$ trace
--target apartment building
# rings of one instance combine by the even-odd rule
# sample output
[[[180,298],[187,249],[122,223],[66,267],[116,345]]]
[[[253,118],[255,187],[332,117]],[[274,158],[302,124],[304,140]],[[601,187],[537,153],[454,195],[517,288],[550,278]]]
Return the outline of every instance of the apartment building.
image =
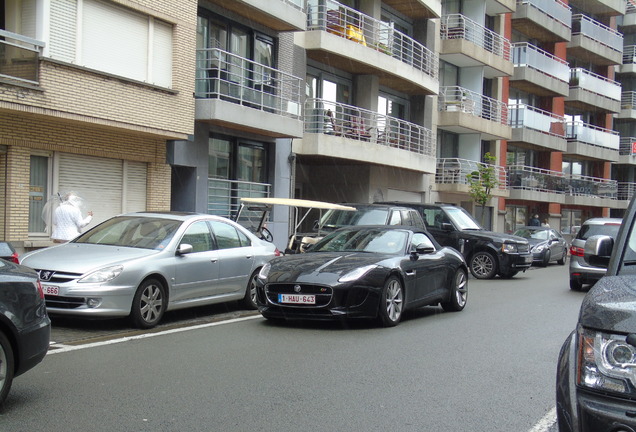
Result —
[[[51,245],[47,229],[51,222],[42,218],[44,204],[53,194],[76,191],[85,201],[85,209],[94,211],[93,225],[122,212],[145,210],[170,210],[171,168],[166,162],[166,142],[186,139],[194,133],[194,84],[195,66],[190,53],[195,51],[196,28],[196,3],[188,2],[68,0],[0,0],[0,170],[2,181],[0,192],[0,236],[20,249]]]

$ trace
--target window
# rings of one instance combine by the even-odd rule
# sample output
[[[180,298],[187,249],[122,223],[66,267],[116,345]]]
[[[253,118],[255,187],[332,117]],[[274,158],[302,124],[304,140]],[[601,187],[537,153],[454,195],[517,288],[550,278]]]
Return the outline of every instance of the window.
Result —
[[[50,34],[47,52],[50,57],[89,68],[165,87],[172,87],[172,25],[149,16],[109,3],[93,0],[65,0],[51,2]]]
[[[418,246],[421,246],[435,249],[435,247],[431,240],[424,234],[420,233],[415,233],[412,238],[411,245],[411,250],[415,250]]]
[[[506,206],[505,223],[505,233],[511,233],[515,231],[519,228],[527,225],[527,215],[528,211],[526,206]]]
[[[213,230],[217,245],[218,249],[223,249],[238,248],[243,245],[236,229],[232,226],[228,224],[222,222],[212,221],[211,224]]]
[[[42,214],[49,195],[49,156],[32,155],[30,158],[30,174],[29,197],[29,216],[28,229],[29,233],[44,233],[46,229],[45,220],[47,216]]]
[[[195,223],[188,227],[180,243],[183,244],[189,244],[193,247],[193,252],[202,252],[212,250],[212,241],[210,232],[207,223],[203,221]]]

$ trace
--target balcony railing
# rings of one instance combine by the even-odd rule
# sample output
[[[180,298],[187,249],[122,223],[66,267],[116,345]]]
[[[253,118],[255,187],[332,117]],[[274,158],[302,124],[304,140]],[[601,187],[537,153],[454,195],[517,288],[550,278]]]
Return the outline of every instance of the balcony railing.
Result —
[[[568,82],[570,75],[570,69],[567,62],[533,45],[526,42],[522,42],[513,44],[513,62],[515,67],[529,67],[540,72],[564,82]]]
[[[618,82],[594,73],[584,68],[572,68],[570,75],[570,88],[580,88],[585,90],[613,100],[620,101],[621,99],[621,84]]]
[[[617,198],[620,200],[631,200],[636,192],[636,183],[632,182],[618,182],[618,191]]]
[[[502,57],[506,60],[511,61],[511,42],[497,33],[460,14],[445,15],[441,19],[441,39],[464,39],[473,43],[498,56]]]
[[[636,62],[636,45],[625,45],[623,51],[623,64],[635,64]]]
[[[269,197],[271,188],[270,184],[222,179],[208,178],[208,214],[211,214],[226,217],[232,217],[236,214],[240,206],[240,198],[260,198]]]
[[[38,84],[39,80],[39,60],[44,43],[28,37],[0,29],[0,78],[5,78],[34,84]]]
[[[581,34],[594,40],[618,52],[622,52],[623,48],[623,35],[619,32],[582,14],[572,15],[572,36]]]
[[[636,109],[636,91],[626,91],[621,94],[621,109]]]
[[[620,137],[618,132],[611,130],[576,121],[568,121],[566,124],[566,138],[571,141],[575,141],[604,148],[618,151],[619,149]]]
[[[320,133],[374,143],[385,146],[398,148],[422,155],[435,156],[435,140],[431,130],[419,125],[375,112],[344,104],[332,102],[320,99],[308,99],[305,104],[305,133]]]
[[[618,184],[616,180],[605,179],[587,176],[565,174],[561,172],[548,170],[522,165],[512,165],[507,167],[509,178],[509,186],[511,190],[528,190],[542,192],[556,193],[571,196],[592,196],[596,197],[616,199],[618,191]]]
[[[636,155],[636,137],[621,137],[620,139],[619,154],[622,155]]]
[[[509,106],[509,112],[510,126],[513,128],[525,128],[530,129],[554,136],[565,138],[565,118],[552,113],[527,105],[519,104]]]
[[[485,167],[487,164],[475,161],[457,158],[442,158],[437,160],[437,164],[435,181],[439,184],[469,184],[467,176],[478,171],[480,167]],[[494,172],[497,183],[496,189],[501,190],[508,190],[508,178],[505,167],[494,165],[490,165],[494,168]]]
[[[319,30],[328,32],[358,43],[394,58],[415,68],[436,79],[438,78],[439,59],[438,55],[417,41],[396,29],[392,25],[373,18],[345,5],[333,0],[308,0],[307,5],[308,22],[307,30]]]
[[[440,87],[440,94],[438,100],[438,107],[439,111],[457,111],[466,113],[507,125],[508,123],[508,107],[505,103],[458,86]]]
[[[221,99],[295,119],[301,119],[301,96],[304,90],[304,85],[302,79],[276,69],[216,48],[197,50],[196,90],[194,95],[199,98],[210,99]]]
[[[568,28],[571,28],[571,16],[572,18],[571,8],[567,5],[559,0],[517,0],[517,5],[522,5],[527,4],[539,10],[543,13],[562,24]]]

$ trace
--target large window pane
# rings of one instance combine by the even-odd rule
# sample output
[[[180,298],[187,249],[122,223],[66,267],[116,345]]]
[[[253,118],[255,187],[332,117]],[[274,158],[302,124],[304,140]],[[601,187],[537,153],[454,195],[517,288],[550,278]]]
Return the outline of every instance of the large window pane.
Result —
[[[28,231],[31,233],[45,233],[46,225],[42,215],[48,192],[48,157],[42,156],[31,156],[30,161],[30,175],[29,198],[29,216]]]

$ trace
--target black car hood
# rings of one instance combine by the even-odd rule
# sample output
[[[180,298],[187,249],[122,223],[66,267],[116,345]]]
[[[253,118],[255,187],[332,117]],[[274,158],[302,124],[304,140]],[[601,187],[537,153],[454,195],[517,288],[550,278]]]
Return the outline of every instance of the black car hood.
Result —
[[[344,252],[309,252],[304,254],[290,255],[272,260],[267,283],[300,282],[323,283],[333,283],[345,274],[357,268],[378,263],[395,256],[372,253]]]
[[[636,333],[636,275],[628,276],[605,276],[593,286],[583,300],[580,312],[579,322],[586,327],[617,333]]]
[[[494,232],[481,229],[483,230],[463,230],[462,232],[465,237],[471,236],[471,237],[488,241],[492,241],[502,243],[519,243],[523,244],[528,243],[528,240],[522,237],[504,233]]]

